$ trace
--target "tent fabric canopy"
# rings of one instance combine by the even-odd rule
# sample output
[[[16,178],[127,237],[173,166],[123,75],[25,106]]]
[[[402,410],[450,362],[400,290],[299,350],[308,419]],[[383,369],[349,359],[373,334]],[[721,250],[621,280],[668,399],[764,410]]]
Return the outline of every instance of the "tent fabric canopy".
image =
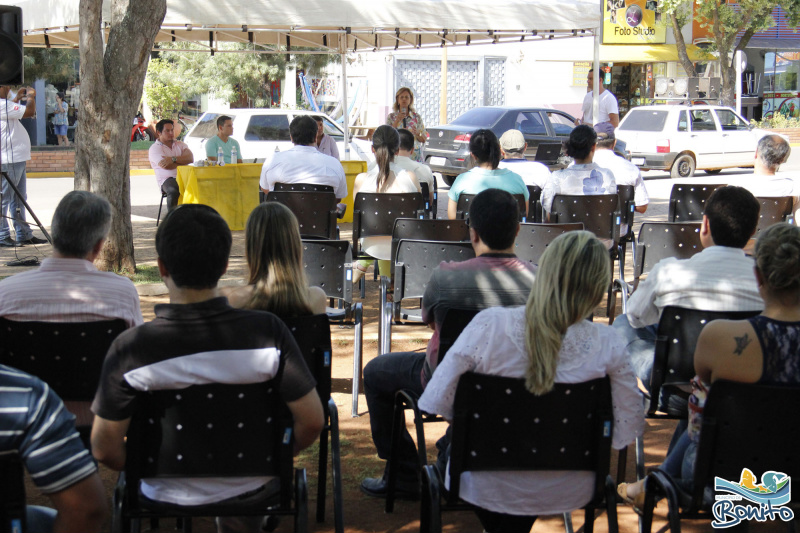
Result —
[[[156,41],[188,41],[212,48],[217,41],[236,41],[252,43],[263,52],[286,52],[286,46],[312,47],[327,51],[340,51],[343,44],[348,51],[402,49],[543,39],[589,35],[600,25],[600,3],[596,0],[502,0],[495,2],[480,0],[375,0],[368,2],[353,0],[309,0],[302,2],[279,0],[167,0],[167,13]],[[22,9],[25,46],[73,47],[78,45],[78,0],[25,0],[18,3]],[[103,20],[107,24],[110,20],[110,1],[104,0]],[[346,44],[340,41],[340,36],[346,37]]]

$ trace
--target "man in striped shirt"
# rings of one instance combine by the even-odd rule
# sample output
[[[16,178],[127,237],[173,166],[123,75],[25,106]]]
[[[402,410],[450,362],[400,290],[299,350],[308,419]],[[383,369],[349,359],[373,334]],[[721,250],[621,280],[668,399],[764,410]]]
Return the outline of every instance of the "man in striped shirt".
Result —
[[[28,532],[43,533],[55,530],[60,532],[87,533],[99,532],[108,513],[105,493],[92,457],[83,445],[75,428],[74,417],[65,408],[58,396],[43,382],[36,377],[0,364],[0,459],[16,454],[24,464],[34,483],[51,501],[56,510],[30,505],[26,510]]]

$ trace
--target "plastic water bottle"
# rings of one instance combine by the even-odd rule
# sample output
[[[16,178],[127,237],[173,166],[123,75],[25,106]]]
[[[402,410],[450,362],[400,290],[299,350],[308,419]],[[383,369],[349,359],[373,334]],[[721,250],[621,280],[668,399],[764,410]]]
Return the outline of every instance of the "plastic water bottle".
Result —
[[[225,164],[224,157],[224,153],[222,147],[220,146],[217,151],[217,162],[218,166],[224,166]]]
[[[233,164],[237,164],[238,160],[238,155],[237,150],[235,146],[231,147],[230,163]]]

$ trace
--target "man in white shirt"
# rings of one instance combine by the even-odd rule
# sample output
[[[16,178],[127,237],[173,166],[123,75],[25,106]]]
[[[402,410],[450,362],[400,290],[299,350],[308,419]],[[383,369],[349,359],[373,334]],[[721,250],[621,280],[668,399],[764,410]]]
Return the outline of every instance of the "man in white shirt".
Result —
[[[763,307],[754,272],[754,261],[745,255],[743,248],[755,232],[759,217],[760,205],[751,193],[740,187],[727,186],[716,189],[706,202],[700,233],[703,250],[688,259],[667,258],[657,264],[628,300],[627,313],[619,316],[612,326],[626,338],[628,351],[635,372],[645,387],[649,387],[653,364],[657,326],[662,310],[669,305],[709,311],[760,311]]]
[[[541,163],[534,161],[528,161],[525,156],[525,152],[527,149],[527,144],[522,133],[516,129],[510,129],[502,134],[499,140],[503,159],[499,162],[499,167],[513,171],[521,177],[526,185],[537,186],[543,189],[550,177],[551,172],[548,167]]]
[[[413,159],[414,149],[414,136],[409,130],[401,128],[398,131],[400,138],[400,148],[395,158],[394,163],[402,169],[410,171],[414,173],[419,183],[427,183],[429,194],[429,202],[433,204],[434,184],[434,177],[429,167],[425,164],[418,162]]]
[[[754,173],[750,175],[732,176],[728,184],[743,187],[757,197],[782,197],[789,196],[793,197],[794,224],[798,224],[798,217],[800,213],[800,183],[792,176],[785,173],[778,175],[777,173],[782,163],[786,162],[791,152],[790,144],[779,135],[766,135],[759,141],[755,155]]]
[[[0,86],[0,145],[2,149],[2,183],[1,187],[2,203],[0,210],[0,247],[12,247],[27,244],[47,244],[47,240],[35,237],[26,221],[26,208],[21,200],[27,200],[26,185],[26,162],[31,159],[31,148],[29,135],[20,122],[20,119],[32,117],[35,113],[35,90],[31,88],[22,88],[9,100],[10,86]],[[11,239],[7,216],[13,219],[16,241]],[[11,180],[19,192],[20,197],[16,195],[7,180]],[[20,104],[21,98],[28,98],[25,105]]]
[[[576,120],[576,125],[584,124],[591,125],[597,123],[610,122],[614,128],[619,127],[619,110],[617,100],[613,94],[604,87],[602,74],[600,79],[599,88],[600,93],[599,98],[599,113],[597,121],[593,121],[593,78],[594,74],[593,69],[589,71],[587,78],[588,91],[585,96],[582,104],[583,118]]]
[[[174,121],[167,119],[162,119],[156,124],[157,140],[149,149],[149,159],[161,191],[167,195],[167,203],[168,211],[173,209],[177,206],[180,193],[176,178],[178,165],[188,165],[194,161],[193,154],[187,145],[181,141],[175,140],[174,135]]]
[[[333,186],[337,202],[346,197],[348,192],[346,178],[342,164],[336,159],[320,152],[316,147],[317,123],[310,115],[301,115],[294,118],[290,125],[290,136],[294,146],[287,151],[275,153],[272,158],[264,162],[261,173],[260,184],[261,189],[266,193],[273,190],[275,183],[308,183]]]

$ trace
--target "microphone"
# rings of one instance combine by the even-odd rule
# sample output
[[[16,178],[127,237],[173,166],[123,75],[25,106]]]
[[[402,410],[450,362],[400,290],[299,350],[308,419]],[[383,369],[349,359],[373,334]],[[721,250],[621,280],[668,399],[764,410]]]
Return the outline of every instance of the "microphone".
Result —
[[[406,128],[407,126],[407,117],[406,115],[403,119],[403,128]],[[407,108],[403,107],[402,109],[401,107],[401,112],[407,115]]]

